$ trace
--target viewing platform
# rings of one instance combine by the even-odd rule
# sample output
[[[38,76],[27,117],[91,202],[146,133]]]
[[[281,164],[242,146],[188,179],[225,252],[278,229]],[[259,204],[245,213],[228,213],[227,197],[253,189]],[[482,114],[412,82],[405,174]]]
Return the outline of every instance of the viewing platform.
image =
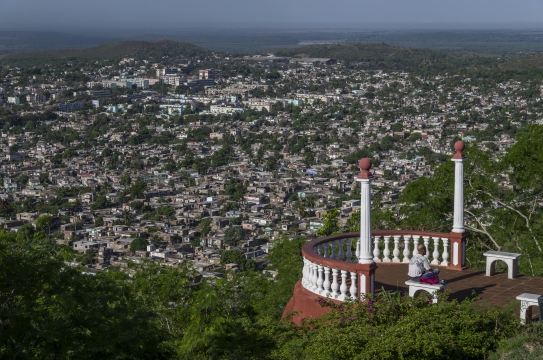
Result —
[[[464,177],[463,164],[466,159],[462,152],[464,145],[460,140],[454,145],[456,152],[451,160],[455,162],[454,191],[454,208],[452,230],[448,233],[444,233],[408,230],[371,230],[371,195],[370,186],[373,176],[369,171],[371,167],[371,160],[366,158],[359,161],[361,172],[356,180],[360,182],[361,203],[360,214],[360,232],[344,233],[315,239],[308,242],[302,248],[303,262],[302,279],[296,284],[293,296],[287,305],[284,314],[294,311],[301,311],[293,319],[296,323],[308,316],[317,317],[329,310],[321,307],[316,301],[320,298],[326,298],[337,303],[352,299],[364,300],[370,295],[374,295],[382,290],[407,292],[408,265],[412,257],[418,255],[418,246],[423,244],[426,249],[425,255],[432,267],[440,269],[439,277],[448,281],[445,291],[449,294],[450,299],[464,300],[474,294],[494,305],[504,305],[512,301],[521,293],[543,292],[543,278],[527,277],[510,278],[514,272],[487,276],[485,271],[471,270],[466,268],[466,242],[467,234],[464,227]],[[511,265],[517,267],[512,260]]]

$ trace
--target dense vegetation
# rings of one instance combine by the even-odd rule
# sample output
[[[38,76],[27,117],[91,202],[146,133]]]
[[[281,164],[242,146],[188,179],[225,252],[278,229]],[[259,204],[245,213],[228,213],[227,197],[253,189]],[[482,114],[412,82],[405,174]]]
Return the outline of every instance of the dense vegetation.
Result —
[[[359,62],[364,63],[365,68],[377,70],[396,70],[403,71],[424,70],[426,69],[444,71],[470,66],[479,65],[487,65],[495,61],[493,58],[482,56],[461,56],[448,52],[424,49],[417,49],[386,45],[387,44],[370,44],[357,43],[351,44],[313,45],[277,51],[276,55],[284,56],[303,57],[330,58],[351,62]]]
[[[285,305],[291,295],[294,284],[300,277],[302,263],[300,251],[305,239],[282,240],[277,242],[269,258],[279,274],[274,278],[249,270],[213,280],[197,279],[197,274],[189,266],[163,267],[156,263],[131,264],[127,272],[112,268],[93,276],[85,275],[82,268],[71,268],[64,263],[75,255],[67,248],[59,247],[42,232],[33,233],[29,228],[18,233],[0,233],[0,357],[38,359],[266,359],[398,359],[481,359],[505,344],[500,354],[507,354],[517,345],[537,343],[538,328],[520,328],[517,315],[509,308],[489,308],[471,301],[457,302],[444,299],[437,305],[430,305],[425,297],[414,300],[400,298],[398,294],[384,292],[368,303],[346,303],[339,307],[322,301],[322,305],[332,307],[331,313],[298,326],[280,320]]]
[[[103,44],[93,47],[81,49],[51,50],[49,51],[25,52],[6,54],[0,57],[0,64],[5,65],[23,67],[26,65],[38,65],[45,61],[50,63],[56,61],[69,59],[76,60],[99,60],[130,57],[135,58],[146,58],[150,56],[160,60],[163,56],[174,57],[182,56],[188,58],[203,56],[209,56],[211,51],[194,45],[168,40],[156,40],[154,41],[128,41],[117,43],[107,44]]]

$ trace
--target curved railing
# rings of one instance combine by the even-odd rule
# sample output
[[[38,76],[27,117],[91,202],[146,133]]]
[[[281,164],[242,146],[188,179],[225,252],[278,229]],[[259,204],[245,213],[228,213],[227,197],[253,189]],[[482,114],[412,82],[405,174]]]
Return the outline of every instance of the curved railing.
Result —
[[[361,267],[358,263],[358,259],[360,252],[359,232],[352,232],[315,239],[305,244],[302,249],[304,260],[302,279],[302,287],[318,295],[342,301],[349,299],[361,298],[357,285],[359,281],[358,277],[363,275],[359,275]],[[408,263],[411,256],[418,254],[417,248],[419,244],[425,244],[427,251],[427,257],[433,265],[444,266],[449,266],[449,243],[451,234],[447,233],[401,230],[376,230],[372,232],[374,262],[395,264]]]

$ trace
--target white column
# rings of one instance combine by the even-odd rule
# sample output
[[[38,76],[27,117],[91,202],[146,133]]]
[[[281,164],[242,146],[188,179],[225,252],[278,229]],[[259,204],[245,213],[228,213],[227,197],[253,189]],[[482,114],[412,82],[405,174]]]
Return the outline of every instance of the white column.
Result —
[[[337,257],[335,253],[335,249],[337,245],[338,241],[336,240],[337,241],[333,241],[332,244],[331,249],[331,253],[330,258],[335,260],[336,258],[337,260]]]
[[[464,175],[463,164],[466,159],[464,158],[456,159],[454,158],[451,160],[455,162],[455,176],[454,199],[454,219],[452,232],[459,233],[465,232],[464,223]]]
[[[359,263],[364,264],[370,264],[374,263],[372,251],[371,220],[371,178],[367,179],[358,179],[361,189],[360,220],[360,248]]]

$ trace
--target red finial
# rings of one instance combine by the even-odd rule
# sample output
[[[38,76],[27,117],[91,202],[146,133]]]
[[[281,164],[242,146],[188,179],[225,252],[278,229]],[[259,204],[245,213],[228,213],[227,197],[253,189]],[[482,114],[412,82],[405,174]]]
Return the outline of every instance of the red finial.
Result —
[[[465,147],[465,143],[463,141],[459,140],[454,144],[454,148],[456,151],[455,156],[454,154],[453,159],[464,159],[465,157],[465,155],[461,152],[463,151]]]
[[[373,173],[372,175],[369,171],[372,165],[371,159],[367,158],[362,158],[364,159],[359,160],[359,166],[361,170],[361,171],[358,176],[358,179],[369,179],[373,178]]]

